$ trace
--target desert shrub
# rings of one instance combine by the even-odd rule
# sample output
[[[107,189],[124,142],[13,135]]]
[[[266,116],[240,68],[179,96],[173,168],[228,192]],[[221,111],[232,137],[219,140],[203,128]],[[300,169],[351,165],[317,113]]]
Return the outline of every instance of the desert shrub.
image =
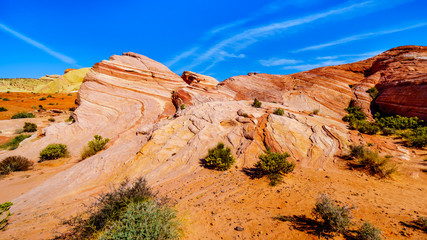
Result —
[[[397,169],[395,165],[390,163],[390,157],[386,158],[380,157],[377,152],[372,151],[366,148],[362,145],[353,145],[349,147],[351,151],[349,156],[355,159],[355,164],[356,162],[357,167],[365,169],[369,171],[372,175],[376,175],[380,177],[380,178],[384,178],[389,176],[394,173]]]
[[[29,161],[27,158],[20,156],[10,156],[3,159],[0,163],[0,174],[7,174],[11,172],[18,171],[24,171],[29,169],[33,166],[33,162]]]
[[[172,239],[177,238],[178,234],[177,222],[174,222],[175,215],[174,212],[166,208],[164,202],[156,201],[156,196],[147,185],[144,178],[139,178],[131,184],[127,179],[121,183],[119,187],[112,190],[111,192],[101,195],[94,204],[89,207],[85,213],[65,222],[73,228],[70,233],[66,235],[69,239],[168,239]],[[142,234],[142,236],[137,237],[133,234]],[[63,239],[66,237],[56,238]],[[173,236],[173,238],[166,238]]]
[[[69,107],[69,111],[75,111],[76,108],[75,107],[71,107],[70,109]]]
[[[281,181],[282,175],[292,172],[294,169],[296,164],[287,160],[290,155],[287,153],[274,153],[269,150],[259,156],[259,161],[255,165],[255,167],[261,176],[267,175],[270,181],[270,185],[275,186]]]
[[[2,204],[0,204],[0,230],[4,229],[8,224],[8,219],[11,215],[9,208],[14,204],[10,202],[6,202]]]
[[[74,115],[70,115],[68,119],[65,120],[65,122],[70,122],[74,123],[75,121],[74,117],[72,116]]]
[[[27,122],[24,123],[23,131],[26,132],[33,132],[37,131],[37,125],[33,123]]]
[[[4,98],[1,100],[6,101],[10,101],[10,99],[8,98]]]
[[[418,128],[413,130],[408,133],[406,137],[409,143],[409,145],[414,147],[421,148],[427,146],[427,127],[420,127]]]
[[[4,112],[9,110],[3,107],[0,107],[0,112]]]
[[[48,105],[54,105],[54,103],[48,103]]]
[[[40,152],[40,161],[48,160],[52,160],[67,156],[68,154],[67,146],[63,144],[50,144]]]
[[[364,120],[366,119],[366,115],[361,111],[361,107],[353,106],[355,107],[349,107],[345,109],[348,113],[348,114],[344,116],[342,120],[346,122],[351,122],[355,120]]]
[[[422,126],[424,120],[420,120],[416,117],[403,117],[399,115],[393,116],[388,116],[384,117],[380,116],[381,115],[377,113],[375,116],[376,123],[380,128],[385,129],[383,128],[400,129],[398,130],[407,129],[415,129]]]
[[[318,109],[314,109],[312,113],[312,114],[317,115],[318,115],[318,114],[320,110]]]
[[[380,128],[374,123],[372,123],[366,120],[359,120],[351,123],[353,128],[357,129],[359,132],[364,133],[371,135],[375,134],[380,131]]]
[[[323,219],[322,227],[325,232],[333,232],[344,233],[348,231],[348,228],[352,225],[351,218],[352,220],[351,212],[351,208],[347,206],[340,207],[335,204],[333,200],[329,198],[326,194],[321,194],[319,198],[317,199],[313,213],[317,219]]]
[[[427,232],[427,217],[418,217],[418,220],[417,218],[416,222],[423,230]]]
[[[112,223],[98,238],[98,240],[117,239],[160,239],[164,240],[171,239],[179,239],[180,235],[179,232],[179,223],[175,220],[176,216],[175,211],[167,207],[161,205],[152,200],[135,203],[130,203],[127,207],[125,212],[121,215],[120,219]]]
[[[392,128],[386,127],[385,126],[382,130],[382,134],[386,136],[392,135],[396,133],[396,130]]]
[[[29,118],[35,118],[35,115],[32,113],[23,112],[19,112],[19,113],[14,114],[11,119]]]
[[[47,100],[45,99],[47,98],[43,97],[38,100],[42,101]]]
[[[181,110],[184,110],[186,108],[185,105],[186,104],[181,104],[180,107]]]
[[[369,89],[365,92],[369,93],[369,95],[370,95],[372,99],[376,99],[376,96],[377,98],[379,92],[378,91],[375,87]]]
[[[49,94],[47,97],[48,98],[53,98],[52,95]]]
[[[11,140],[8,142],[4,144],[0,145],[0,149],[4,149],[13,150],[17,148],[18,148],[19,144],[25,139],[31,137],[31,135],[26,134],[23,134],[16,136]]]
[[[281,116],[285,115],[284,114],[284,110],[281,108],[277,108],[276,110],[275,108],[274,114]]]
[[[68,93],[67,96],[72,96],[72,94],[70,93]]]
[[[218,143],[216,147],[208,150],[208,155],[205,157],[204,162],[205,167],[212,169],[217,169],[215,170],[223,171],[227,170],[234,164],[235,160],[233,156],[229,147],[225,147],[223,143]]]
[[[88,144],[84,149],[81,155],[82,160],[94,155],[98,152],[104,149],[105,149],[105,145],[111,140],[107,138],[103,139],[103,137],[98,135],[94,135],[94,140],[89,141]]]
[[[48,121],[51,122],[55,122],[55,118],[49,118]]]
[[[262,106],[262,102],[260,102],[256,97],[253,102],[252,106],[256,108],[260,108]]]
[[[356,230],[356,239],[361,240],[381,240],[381,230],[376,227],[368,222],[364,222],[360,229]]]

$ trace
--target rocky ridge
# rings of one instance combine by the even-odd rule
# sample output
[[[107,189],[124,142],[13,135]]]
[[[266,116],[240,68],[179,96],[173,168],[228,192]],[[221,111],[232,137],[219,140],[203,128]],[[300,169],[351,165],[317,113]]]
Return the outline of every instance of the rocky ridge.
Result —
[[[380,92],[374,104],[388,113],[397,113],[410,116],[415,114],[425,119],[427,110],[423,103],[427,98],[425,89],[426,83],[426,47],[409,47],[396,48],[364,61],[351,64],[321,68],[289,75],[251,74],[233,77],[219,83],[214,78],[187,71],[180,77],[161,64],[144,56],[133,53],[125,53],[121,56],[114,55],[108,60],[95,64],[85,77],[79,91],[78,100],[79,106],[73,115],[75,123],[57,123],[45,128],[42,136],[35,136],[24,141],[18,149],[11,152],[0,152],[0,159],[10,155],[23,155],[36,162],[38,157],[36,153],[50,143],[65,143],[71,152],[71,161],[78,161],[81,150],[95,134],[111,139],[107,149],[78,163],[50,178],[14,200],[13,212],[19,213],[19,218],[14,218],[10,228],[1,236],[26,237],[39,237],[37,231],[27,229],[28,223],[51,230],[54,226],[46,224],[52,215],[67,216],[70,207],[90,201],[91,197],[126,178],[145,176],[153,187],[188,177],[201,171],[200,161],[210,148],[221,142],[231,147],[236,158],[236,170],[251,168],[266,145],[277,151],[290,153],[292,160],[297,162],[299,167],[325,171],[334,168],[336,157],[346,151],[352,138],[347,126],[341,119],[352,99],[369,114],[372,107],[372,100],[366,90],[377,85]],[[254,108],[250,105],[255,97],[263,102],[262,108]],[[282,117],[271,113],[277,108],[283,108],[285,113]],[[319,115],[313,114],[315,109],[319,109]],[[403,90],[412,94],[399,94]]]

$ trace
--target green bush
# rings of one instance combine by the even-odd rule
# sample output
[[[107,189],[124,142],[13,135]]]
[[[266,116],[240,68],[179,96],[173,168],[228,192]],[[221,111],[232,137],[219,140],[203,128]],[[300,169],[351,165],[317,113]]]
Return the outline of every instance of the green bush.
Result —
[[[349,147],[351,151],[349,156],[355,159],[355,164],[356,162],[357,167],[365,169],[369,171],[372,175],[376,175],[382,178],[388,177],[395,172],[397,169],[395,165],[390,163],[390,157],[386,158],[380,157],[377,152],[374,152],[366,148],[362,145],[353,145]]]
[[[48,121],[51,122],[55,122],[55,118],[49,118]]]
[[[340,207],[335,204],[333,200],[329,198],[326,194],[322,194],[318,199],[313,210],[313,213],[317,219],[323,219],[322,227],[325,232],[334,232],[343,233],[347,232],[349,228],[352,224],[351,219],[352,218],[351,213],[351,209],[347,206]]]
[[[427,146],[427,127],[420,127],[418,128],[413,130],[408,133],[407,138],[409,145],[414,147],[421,148]]]
[[[312,114],[317,115],[318,115],[318,114],[320,110],[318,109],[314,109],[312,113]]]
[[[47,98],[43,97],[38,100],[42,101],[47,100],[45,99]]]
[[[11,119],[29,118],[35,118],[35,115],[32,113],[23,112],[19,112],[19,113],[14,114]]]
[[[287,160],[290,155],[286,152],[282,154],[280,153],[274,153],[269,150],[259,156],[259,161],[255,164],[255,168],[259,171],[257,172],[262,176],[267,175],[270,180],[270,185],[275,186],[281,181],[282,175],[292,172],[295,168],[296,164]]]
[[[418,217],[418,220],[417,218],[416,222],[425,232],[427,232],[427,217]]]
[[[29,169],[33,166],[33,162],[29,161],[27,158],[20,156],[10,156],[3,159],[0,163],[0,174],[9,174],[10,172],[21,171],[25,171]]]
[[[375,116],[376,123],[381,129],[387,128],[403,130],[404,129],[415,129],[422,126],[422,125],[424,121],[420,120],[416,117],[403,117],[399,115],[382,117],[381,116],[380,114],[376,113]]]
[[[0,107],[0,112],[4,112],[9,110],[3,107]]]
[[[180,107],[181,110],[184,110],[186,108],[185,105],[186,104],[181,104]]]
[[[2,204],[0,204],[0,230],[4,229],[8,224],[8,219],[11,215],[9,208],[14,204],[10,202],[6,202]]]
[[[356,232],[356,239],[359,240],[381,240],[381,230],[376,227],[368,222],[364,222],[360,229],[359,228]]]
[[[8,98],[4,98],[1,100],[6,101],[10,101],[10,99]]]
[[[346,122],[352,122],[356,120],[364,120],[366,119],[366,115],[361,111],[361,107],[353,106],[355,107],[349,107],[345,109],[348,113],[348,114],[344,116],[342,120]]]
[[[8,142],[4,144],[0,145],[0,149],[4,149],[13,150],[17,148],[18,148],[19,144],[25,139],[31,137],[31,135],[26,134],[22,134],[15,137],[11,140]]]
[[[256,98],[255,98],[253,103],[252,106],[256,108],[260,108],[262,106],[262,102],[261,102]]]
[[[48,98],[53,98],[52,95],[49,94],[47,97]]]
[[[70,109],[69,107],[69,111],[75,111],[76,108],[75,107],[71,107]]]
[[[223,143],[218,143],[218,144],[216,148],[209,149],[208,154],[204,159],[204,163],[205,167],[212,169],[217,169],[215,170],[223,171],[227,170],[234,164],[235,160],[233,156],[229,147],[225,147]]]
[[[26,132],[33,132],[37,131],[37,125],[33,123],[27,122],[24,123],[23,131]]]
[[[164,201],[157,201],[156,196],[147,185],[146,181],[142,178],[138,178],[135,182],[131,183],[127,180],[121,183],[119,187],[114,189],[110,192],[102,195],[98,197],[96,202],[87,209],[84,213],[65,222],[65,223],[73,227],[70,232],[56,239],[178,239],[180,232],[178,226],[178,222],[175,221],[175,212],[167,208]]]
[[[284,114],[284,110],[281,108],[277,108],[276,110],[275,108],[274,114],[281,116],[285,115]]]
[[[382,130],[382,134],[386,136],[390,136],[391,135],[396,134],[396,130],[392,128],[386,127],[385,126]]]
[[[54,105],[54,103],[48,103],[48,105]]]
[[[352,122],[351,123],[351,127],[357,129],[359,132],[364,133],[371,135],[373,135],[380,131],[380,128],[374,123],[372,123],[366,120],[357,120]]]
[[[98,240],[125,239],[160,239],[164,240],[171,239],[180,239],[179,223],[175,219],[177,214],[171,209],[161,205],[152,200],[147,201],[135,203],[130,203],[127,207],[125,212],[121,215],[120,219],[114,222],[97,238]]]
[[[376,99],[376,96],[377,98],[379,92],[378,91],[375,87],[369,89],[365,92],[369,93],[369,95],[370,95],[372,99]]]
[[[84,149],[81,155],[82,160],[94,155],[98,152],[104,149],[105,149],[105,145],[111,140],[107,138],[103,139],[103,137],[98,135],[94,135],[94,140],[89,141],[88,144]]]
[[[67,156],[68,154],[67,146],[63,144],[50,144],[40,152],[40,161],[48,160],[52,160]]]

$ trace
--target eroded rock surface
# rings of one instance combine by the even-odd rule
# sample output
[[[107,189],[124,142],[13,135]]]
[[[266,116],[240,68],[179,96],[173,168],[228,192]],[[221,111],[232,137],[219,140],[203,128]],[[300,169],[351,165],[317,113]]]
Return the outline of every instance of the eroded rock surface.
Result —
[[[109,60],[95,64],[86,76],[79,91],[78,100],[79,106],[73,115],[75,123],[57,123],[46,128],[44,136],[30,138],[22,143],[18,149],[11,152],[0,152],[0,158],[11,155],[23,155],[36,162],[39,151],[50,143],[65,143],[71,152],[71,161],[76,161],[85,145],[96,134],[111,139],[106,150],[82,161],[52,177],[31,190],[14,199],[13,211],[20,217],[13,217],[11,227],[0,235],[18,238],[38,238],[40,233],[27,227],[29,223],[40,228],[53,229],[58,222],[51,215],[68,216],[70,209],[83,202],[91,202],[91,197],[126,178],[145,176],[152,187],[171,181],[184,184],[184,179],[203,170],[200,163],[209,149],[222,142],[231,147],[236,159],[236,168],[242,170],[251,168],[267,146],[278,152],[288,152],[299,167],[324,170],[332,168],[336,157],[347,149],[350,139],[349,131],[341,119],[350,101],[354,99],[369,112],[371,99],[365,91],[376,84],[381,91],[376,103],[382,109],[410,114],[426,114],[425,103],[426,97],[424,68],[426,47],[412,47],[391,50],[376,57],[356,63],[315,69],[305,72],[285,76],[265,74],[254,74],[232,77],[219,84],[212,78],[187,71],[180,77],[161,64],[144,56],[133,53],[126,53],[121,56],[114,55]],[[396,64],[403,61],[406,73],[394,78],[386,77],[400,69]],[[250,105],[255,97],[263,102],[262,108],[255,108]],[[283,117],[272,114],[277,107],[284,109]],[[414,58],[411,63],[405,64],[407,58]],[[410,90],[411,94],[394,92]],[[316,109],[320,111],[318,115],[311,114]],[[401,108],[389,107],[400,103]]]

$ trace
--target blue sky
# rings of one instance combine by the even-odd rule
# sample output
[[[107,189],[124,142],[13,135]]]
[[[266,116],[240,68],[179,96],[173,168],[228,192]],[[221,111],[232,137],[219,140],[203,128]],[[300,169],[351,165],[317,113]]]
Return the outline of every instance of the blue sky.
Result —
[[[323,66],[342,64],[368,58],[388,49],[403,45],[427,45],[427,0],[364,0],[360,1],[304,0],[283,1],[277,0],[266,1],[252,0],[179,1],[163,0],[154,1],[134,0],[94,1],[0,0],[0,78],[13,77],[40,77],[46,74],[62,74],[66,68],[88,67],[112,55],[130,51],[145,55],[166,65],[180,76],[185,69],[213,76],[221,81],[229,77],[255,71],[275,74],[288,74]]]

